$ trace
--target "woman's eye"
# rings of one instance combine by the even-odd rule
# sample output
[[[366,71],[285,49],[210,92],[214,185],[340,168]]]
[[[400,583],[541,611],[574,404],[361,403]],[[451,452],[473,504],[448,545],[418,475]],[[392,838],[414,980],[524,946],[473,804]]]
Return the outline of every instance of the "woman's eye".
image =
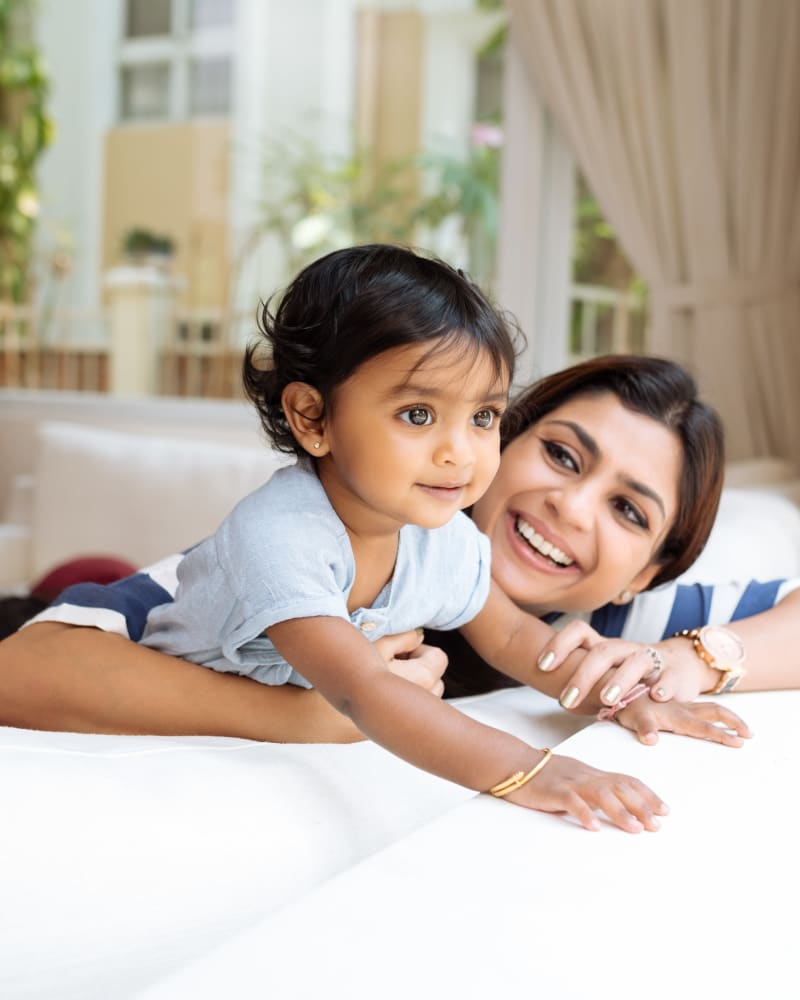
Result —
[[[485,429],[491,429],[495,422],[495,418],[499,415],[494,410],[486,408],[478,411],[472,418],[474,424],[480,428]]]
[[[432,414],[427,408],[421,407],[414,407],[399,414],[401,420],[415,426],[425,426],[432,423]]]
[[[544,440],[544,447],[550,458],[557,464],[575,472],[579,471],[577,463],[570,452],[565,448],[554,441]]]
[[[615,502],[616,509],[621,513],[624,518],[639,527],[646,529],[649,527],[647,519],[637,507],[625,498],[618,498]]]

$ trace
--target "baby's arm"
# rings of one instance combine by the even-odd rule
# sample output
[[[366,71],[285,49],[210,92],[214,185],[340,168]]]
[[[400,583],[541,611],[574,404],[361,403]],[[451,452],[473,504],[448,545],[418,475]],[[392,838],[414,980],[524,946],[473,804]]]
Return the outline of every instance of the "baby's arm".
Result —
[[[535,616],[520,609],[493,581],[488,598],[480,613],[460,629],[469,643],[485,661],[508,676],[555,698],[560,698],[569,682],[587,656],[587,636],[593,641],[600,638],[592,629],[581,629],[577,639],[565,644],[558,633]],[[544,672],[538,666],[543,651],[551,648],[561,641],[560,656],[555,668]],[[581,710],[593,715],[602,705],[587,702]],[[641,675],[632,682],[631,687],[640,679]],[[582,695],[589,693],[587,688]]]
[[[542,758],[542,753],[509,734],[477,722],[390,671],[368,641],[347,620],[334,618],[310,618],[285,621],[268,629],[269,637],[283,657],[368,737],[418,767],[478,791],[486,791],[519,770],[527,774]],[[663,802],[649,789],[634,778],[598,771],[571,758],[555,757],[540,774],[507,797],[510,801],[535,809],[572,814],[587,830],[599,826],[594,810],[601,809],[616,825],[631,832],[658,829],[657,815],[667,812]]]

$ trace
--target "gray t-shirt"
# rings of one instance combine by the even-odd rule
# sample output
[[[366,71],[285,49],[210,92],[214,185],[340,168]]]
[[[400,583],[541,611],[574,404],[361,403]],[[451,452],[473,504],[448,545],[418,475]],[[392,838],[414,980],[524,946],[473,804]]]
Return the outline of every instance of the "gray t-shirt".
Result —
[[[347,597],[355,578],[355,562],[346,529],[332,508],[310,460],[300,460],[296,465],[277,471],[267,483],[241,501],[212,536],[188,552],[178,566],[178,587],[174,601],[155,608],[149,614],[141,643],[220,671],[243,674],[270,685],[290,683],[310,688],[310,684],[283,659],[263,632],[270,626],[289,619],[323,616],[347,618],[370,640],[422,626],[442,630],[455,629],[474,618],[486,602],[490,584],[490,541],[460,511],[443,527],[432,530],[406,524],[401,530],[394,573],[371,607],[348,614]]]

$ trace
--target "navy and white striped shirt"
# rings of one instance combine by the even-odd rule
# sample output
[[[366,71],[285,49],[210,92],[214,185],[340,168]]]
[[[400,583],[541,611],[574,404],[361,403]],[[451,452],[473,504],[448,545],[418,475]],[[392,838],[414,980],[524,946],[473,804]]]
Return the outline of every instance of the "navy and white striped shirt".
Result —
[[[579,615],[549,615],[544,619],[557,630],[575,617],[587,620],[597,632],[607,637],[647,643],[667,638],[680,629],[697,627],[707,624],[723,624],[752,616],[771,608],[793,590],[800,588],[800,579],[763,582],[752,581],[709,585],[673,582],[640,594],[628,605],[607,605],[593,612]],[[79,584],[64,591],[53,604],[29,622],[52,621],[97,627],[138,641],[142,636],[150,611],[155,607],[172,601],[177,587],[177,568],[184,555],[176,554],[142,570],[137,574],[109,585]]]

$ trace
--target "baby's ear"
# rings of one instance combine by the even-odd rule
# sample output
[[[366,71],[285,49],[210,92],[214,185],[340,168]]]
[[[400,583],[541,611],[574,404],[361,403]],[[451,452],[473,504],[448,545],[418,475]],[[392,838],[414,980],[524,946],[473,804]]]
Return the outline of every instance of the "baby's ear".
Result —
[[[301,382],[291,382],[284,387],[281,397],[283,412],[292,433],[300,445],[312,456],[319,457],[328,451],[324,430],[324,401],[318,390],[309,384]]]

